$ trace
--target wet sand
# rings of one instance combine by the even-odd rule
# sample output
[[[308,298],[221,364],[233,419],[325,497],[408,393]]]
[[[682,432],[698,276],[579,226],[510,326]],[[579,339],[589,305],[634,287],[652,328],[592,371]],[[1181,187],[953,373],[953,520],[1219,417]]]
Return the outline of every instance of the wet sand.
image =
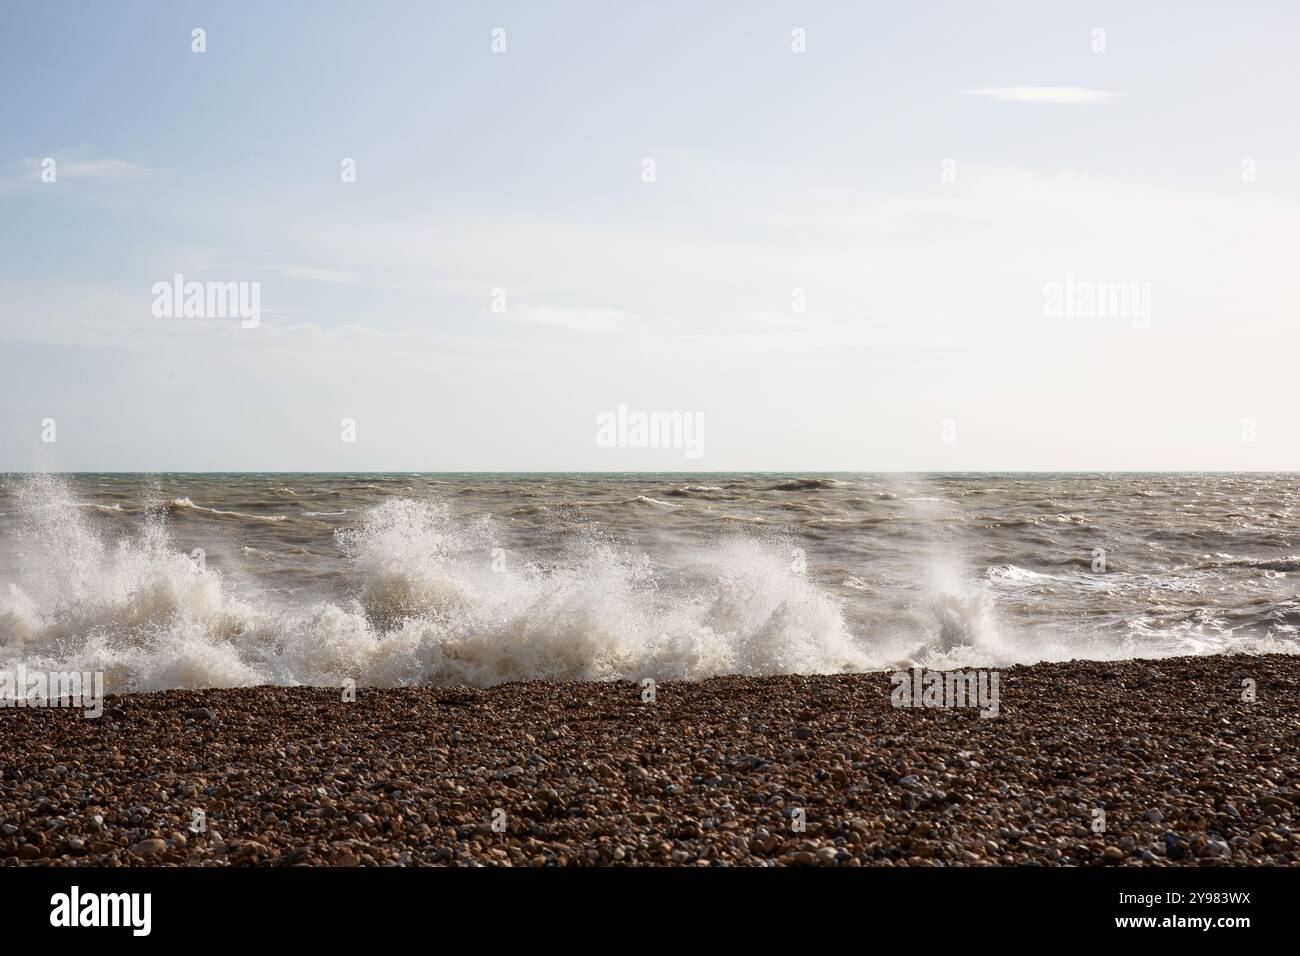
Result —
[[[999,715],[982,719],[974,708],[910,709],[891,706],[889,674],[797,677],[734,677],[658,685],[652,704],[633,683],[514,683],[487,689],[361,689],[352,703],[337,689],[266,687],[110,696],[100,720],[66,710],[0,710],[0,861],[7,865],[840,865],[1243,865],[1300,863],[1297,808],[1300,803],[1300,656],[1221,656],[1117,663],[1077,662],[1001,669]],[[1254,681],[1256,701],[1243,700],[1243,680]]]

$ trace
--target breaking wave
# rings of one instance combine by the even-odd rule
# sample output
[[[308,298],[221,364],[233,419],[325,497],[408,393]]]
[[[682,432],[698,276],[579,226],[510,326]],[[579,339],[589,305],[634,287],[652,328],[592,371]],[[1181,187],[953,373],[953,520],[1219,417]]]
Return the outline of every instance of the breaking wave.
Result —
[[[776,545],[737,538],[672,557],[682,572],[665,582],[648,557],[598,540],[574,539],[562,561],[540,565],[497,546],[493,521],[457,519],[444,503],[393,498],[369,509],[356,527],[337,536],[354,584],[351,593],[296,604],[262,593],[212,568],[203,569],[172,541],[162,516],[151,517],[138,533],[109,542],[88,524],[78,509],[59,506],[68,496],[57,480],[32,480],[18,495],[25,513],[17,534],[23,562],[18,579],[0,592],[0,668],[104,670],[109,688],[116,691],[259,684],[335,684],[349,678],[363,685],[491,683],[528,679],[691,679],[726,673],[765,674],[857,671],[874,665],[849,634],[838,602],[790,567],[788,556]]]
[[[965,528],[953,500],[908,493],[920,489],[893,481],[893,491],[842,480],[767,476],[671,487],[619,479],[550,477],[547,482],[476,479],[477,500],[454,482],[419,480],[434,497],[386,497],[385,485],[329,476],[303,476],[291,490],[275,480],[230,476],[157,480],[95,479],[113,491],[106,503],[86,506],[86,483],[51,476],[8,480],[0,492],[0,669],[100,670],[113,691],[259,684],[488,685],[511,680],[698,679],[721,674],[835,673],[920,664],[931,667],[995,666],[1077,658],[1116,659],[1210,653],[1300,652],[1300,606],[1288,584],[1300,566],[1286,543],[1238,539],[1247,558],[1170,549],[1163,564],[1121,549],[1105,574],[1091,568],[1094,534],[1078,523],[1051,520],[1085,510],[1044,503],[1044,523],[1077,540],[1044,538],[1039,516],[985,501],[975,506]],[[288,506],[286,515],[257,514],[268,495]],[[818,493],[757,498],[755,494],[815,489]]]

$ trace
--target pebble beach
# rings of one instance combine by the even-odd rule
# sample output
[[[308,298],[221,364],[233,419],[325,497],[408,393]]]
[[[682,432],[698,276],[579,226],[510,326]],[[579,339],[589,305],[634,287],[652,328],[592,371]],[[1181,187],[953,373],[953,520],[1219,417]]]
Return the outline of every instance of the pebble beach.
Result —
[[[0,710],[0,861],[5,865],[189,866],[398,865],[586,866],[593,865],[776,866],[1163,866],[1282,865],[1300,862],[1299,657],[1234,655],[1117,662],[1082,661],[1009,667],[999,671],[1001,702],[996,718],[969,709],[891,707],[889,674],[729,677],[657,684],[652,702],[638,684],[528,681],[480,689],[359,689],[351,702],[339,688],[261,687],[110,695],[100,719],[63,709]]]

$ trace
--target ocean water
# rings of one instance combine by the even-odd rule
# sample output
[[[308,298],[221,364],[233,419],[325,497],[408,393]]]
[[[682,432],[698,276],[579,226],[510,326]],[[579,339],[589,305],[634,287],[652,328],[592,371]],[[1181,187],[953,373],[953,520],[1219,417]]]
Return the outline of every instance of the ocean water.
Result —
[[[907,666],[1002,666],[1023,661],[1300,651],[1300,476],[1286,474],[852,475],[703,474],[699,475],[189,474],[0,477],[0,669],[101,670],[111,691],[261,684],[489,684],[520,679],[695,679],[720,674],[828,673]]]

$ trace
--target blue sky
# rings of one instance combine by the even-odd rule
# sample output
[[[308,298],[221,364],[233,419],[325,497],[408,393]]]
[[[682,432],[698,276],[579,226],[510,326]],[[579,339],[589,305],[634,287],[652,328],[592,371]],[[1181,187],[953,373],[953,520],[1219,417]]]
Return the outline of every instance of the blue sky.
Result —
[[[638,11],[601,3],[168,3],[72,4],[9,4],[0,40],[0,258],[0,469],[349,470],[1300,468],[1300,426],[1288,412],[1297,335],[1290,276],[1298,229],[1300,13],[1292,3],[1175,3],[657,4]],[[620,405],[703,415],[706,453],[688,461],[678,449],[598,448],[595,416]],[[198,282],[260,282],[261,324],[154,316],[152,286],[178,273]],[[1066,279],[1147,284],[1151,321],[1044,316],[1044,285]],[[357,442],[340,442],[341,419],[356,421]],[[206,29],[207,52],[191,52],[193,28]],[[356,183],[341,182],[344,159],[356,159]],[[791,51],[793,29],[806,30],[806,53]],[[56,160],[56,182],[40,181],[44,159]],[[490,50],[493,29],[505,29],[506,52]],[[44,419],[57,421],[57,441],[41,441]],[[505,312],[491,310],[494,289],[505,290]]]

